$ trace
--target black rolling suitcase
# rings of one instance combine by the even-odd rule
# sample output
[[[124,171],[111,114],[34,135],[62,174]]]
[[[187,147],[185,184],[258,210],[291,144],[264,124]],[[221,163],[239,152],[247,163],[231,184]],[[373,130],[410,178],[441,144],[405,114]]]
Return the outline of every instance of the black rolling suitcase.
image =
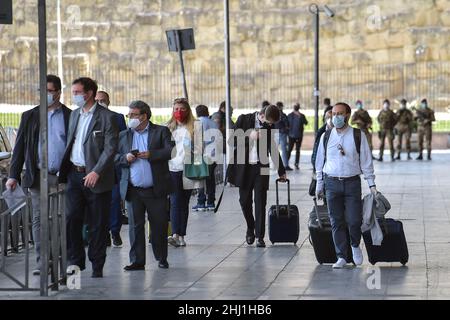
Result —
[[[403,228],[402,222],[392,219],[385,219],[381,218],[377,220],[383,232],[383,240],[380,247],[372,245],[372,240],[370,230],[363,233],[363,237],[366,247],[369,262],[373,265],[378,262],[400,262],[403,266],[408,262],[409,256],[406,239]]]
[[[288,205],[279,205],[279,197],[278,184],[281,179],[276,179],[276,205],[272,205],[269,210],[269,238],[272,244],[283,242],[291,242],[295,244],[297,243],[299,236],[299,214],[298,207],[290,204],[290,181],[286,179],[288,190]]]
[[[309,240],[313,247],[316,258],[319,264],[328,263],[335,263],[337,259],[332,233],[332,229],[327,207],[326,205],[318,206],[317,203],[316,198],[313,198],[314,204],[313,210],[310,214],[308,226],[310,234]],[[349,234],[348,237],[348,247],[347,251],[349,256],[346,260],[350,263],[352,262],[352,254]]]

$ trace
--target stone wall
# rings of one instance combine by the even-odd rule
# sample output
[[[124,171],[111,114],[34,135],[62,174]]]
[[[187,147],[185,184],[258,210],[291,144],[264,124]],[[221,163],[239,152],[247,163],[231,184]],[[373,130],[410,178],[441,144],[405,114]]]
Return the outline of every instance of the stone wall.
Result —
[[[168,105],[173,97],[181,95],[177,54],[167,52],[165,29],[193,27],[195,32],[196,51],[185,51],[189,93],[193,101],[215,104],[222,100],[224,83],[223,42],[223,0],[99,0],[93,1],[61,0],[62,12],[63,56],[65,77],[68,81],[79,75],[90,75],[98,79],[100,85],[112,92],[114,104],[123,105],[136,98],[146,99],[156,106]],[[435,100],[436,107],[444,108],[450,105],[448,90],[450,82],[450,0],[338,0],[328,2],[337,15],[333,18],[320,14],[320,55],[322,96],[329,95],[335,100],[363,98],[374,108],[383,97],[417,99],[425,96]],[[313,47],[312,15],[308,11],[309,0],[230,0],[231,19],[230,23],[233,84],[233,100],[235,105],[248,107],[264,99],[285,101],[289,103],[300,100],[307,106],[311,103],[312,85]],[[35,100],[38,56],[37,0],[14,0],[14,25],[0,26],[0,103],[18,99]],[[50,72],[57,73],[56,0],[48,1],[48,59]]]

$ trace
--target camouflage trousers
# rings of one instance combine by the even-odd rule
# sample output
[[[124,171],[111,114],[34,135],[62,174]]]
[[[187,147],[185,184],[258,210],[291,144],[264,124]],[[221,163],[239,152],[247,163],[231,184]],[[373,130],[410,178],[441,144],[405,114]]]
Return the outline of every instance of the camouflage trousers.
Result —
[[[380,144],[380,158],[382,158],[384,153],[385,142],[386,136],[388,141],[392,159],[394,156],[395,151],[394,148],[394,134],[393,129],[386,129],[388,130],[383,130],[379,132]]]
[[[431,153],[432,132],[432,130],[431,126],[419,126],[418,129],[418,135],[419,149],[419,153],[422,153],[424,148],[423,143],[424,145],[424,137],[426,140],[426,146],[428,153]]]
[[[407,126],[399,126],[397,129],[398,135],[398,139],[397,150],[399,154],[402,150],[403,135],[404,137],[405,135],[406,145],[406,150],[409,154],[411,151],[411,137],[412,133],[410,128]]]

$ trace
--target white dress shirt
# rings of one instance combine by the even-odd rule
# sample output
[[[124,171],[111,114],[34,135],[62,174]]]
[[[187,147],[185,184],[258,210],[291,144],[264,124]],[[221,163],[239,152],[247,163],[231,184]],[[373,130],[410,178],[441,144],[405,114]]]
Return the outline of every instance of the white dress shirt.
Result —
[[[323,190],[323,174],[333,177],[343,178],[355,176],[359,175],[363,172],[365,180],[367,180],[369,187],[375,185],[375,179],[372,156],[365,134],[361,131],[361,139],[360,154],[357,152],[353,135],[355,130],[351,127],[347,127],[343,132],[338,133],[335,127],[332,130],[327,145],[327,157],[325,165],[324,160],[325,155],[323,143],[325,134],[322,135],[319,143],[316,160],[317,190]],[[346,155],[342,155],[338,147],[340,144]]]
[[[75,135],[75,140],[73,145],[70,159],[72,163],[76,166],[85,167],[84,143],[89,125],[92,119],[94,113],[97,106],[96,102],[93,107],[87,112],[84,111],[83,108],[80,108],[80,114],[78,123]]]
[[[249,163],[252,164],[257,164],[259,160],[257,145],[257,144],[260,141],[256,140],[255,140],[251,149],[249,152]],[[262,128],[261,124],[258,118],[259,112],[257,112],[255,116],[255,129],[259,129]]]

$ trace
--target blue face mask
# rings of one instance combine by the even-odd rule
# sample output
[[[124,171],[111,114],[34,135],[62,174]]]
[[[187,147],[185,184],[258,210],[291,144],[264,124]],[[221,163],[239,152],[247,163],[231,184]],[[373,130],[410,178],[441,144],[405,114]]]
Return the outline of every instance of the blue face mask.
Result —
[[[361,106],[363,105],[359,103],[355,106],[357,106],[357,109],[362,109],[363,106]]]
[[[428,106],[427,105],[426,103],[421,103],[421,108],[424,109]]]
[[[334,115],[332,121],[334,126],[338,129],[340,129],[344,127],[346,123],[345,120],[345,116],[343,115],[336,115],[335,117]]]
[[[82,108],[86,103],[86,102],[83,95],[73,95],[72,98],[73,103],[79,107]]]
[[[54,103],[54,99],[52,94],[48,93],[47,96],[47,105],[49,106],[53,104]]]

